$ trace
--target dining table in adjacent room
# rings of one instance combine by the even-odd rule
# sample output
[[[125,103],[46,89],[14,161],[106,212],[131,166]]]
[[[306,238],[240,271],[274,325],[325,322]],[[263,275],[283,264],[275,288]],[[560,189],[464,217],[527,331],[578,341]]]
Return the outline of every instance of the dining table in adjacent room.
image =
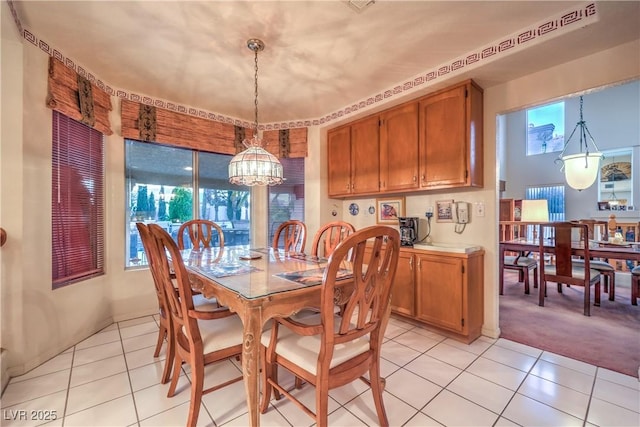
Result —
[[[193,289],[199,291],[207,298],[216,298],[220,304],[237,313],[243,322],[243,342],[242,367],[249,414],[250,426],[260,426],[259,400],[259,376],[260,338],[266,324],[271,318],[291,316],[304,308],[320,307],[321,283],[328,259],[297,253],[280,251],[269,248],[251,249],[247,246],[226,246],[221,249],[217,247],[212,248],[188,249],[181,252],[183,260],[191,279]],[[345,275],[342,286],[348,287],[352,281],[349,275]],[[345,264],[345,270],[348,271],[349,266]]]
[[[589,254],[591,258],[617,259],[621,260],[640,261],[640,247],[633,242],[624,242],[625,244],[610,244],[604,245],[597,241],[590,241]],[[539,240],[523,239],[518,239],[503,241],[499,242],[499,251],[498,255],[499,263],[499,284],[503,283],[504,277],[504,260],[505,252],[515,252],[524,255],[533,252],[539,252],[540,248],[540,244]],[[572,248],[572,254],[576,256],[584,256],[584,250],[577,248]],[[545,246],[553,247],[553,240],[547,239]]]

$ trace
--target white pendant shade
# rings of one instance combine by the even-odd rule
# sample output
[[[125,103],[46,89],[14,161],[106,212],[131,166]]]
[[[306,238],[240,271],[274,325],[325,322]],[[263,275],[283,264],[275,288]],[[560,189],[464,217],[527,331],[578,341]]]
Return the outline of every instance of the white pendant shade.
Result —
[[[603,156],[603,154],[599,152],[592,152],[587,154],[583,153],[565,156],[561,158],[564,165],[565,178],[569,186],[577,190],[582,190],[591,186],[595,181],[599,172],[600,161]]]
[[[229,182],[233,184],[250,186],[259,185],[277,185],[283,183],[283,167],[277,158],[262,148],[258,138],[254,136],[251,141],[243,141],[248,148],[240,153],[236,154],[230,162],[228,167],[229,175]]]

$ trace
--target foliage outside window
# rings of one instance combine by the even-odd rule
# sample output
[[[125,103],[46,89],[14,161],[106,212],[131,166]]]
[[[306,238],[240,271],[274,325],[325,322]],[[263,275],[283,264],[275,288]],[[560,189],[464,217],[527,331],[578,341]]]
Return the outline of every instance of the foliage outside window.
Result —
[[[527,128],[527,143],[526,152],[527,156],[556,152],[562,151],[564,144],[564,101],[526,110]]]
[[[126,189],[129,202],[129,219],[126,232],[126,267],[148,265],[135,223],[139,221],[158,224],[164,228],[177,240],[177,232],[181,224],[193,218],[210,219],[222,227],[225,237],[225,245],[249,244],[250,213],[250,191],[245,187],[239,187],[228,183],[227,170],[232,156],[219,154],[200,152],[126,139]]]
[[[100,132],[53,110],[52,160],[52,280],[54,289],[69,284],[104,274],[104,169],[103,136]]]

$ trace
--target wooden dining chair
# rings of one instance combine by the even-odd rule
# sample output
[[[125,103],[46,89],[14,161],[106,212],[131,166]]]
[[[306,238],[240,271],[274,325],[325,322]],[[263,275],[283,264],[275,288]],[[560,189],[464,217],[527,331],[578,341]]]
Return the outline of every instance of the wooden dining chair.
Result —
[[[141,222],[136,223],[136,224],[148,261],[153,280],[158,303],[159,331],[154,353],[154,357],[159,357],[160,351],[166,339],[167,345],[165,363],[161,379],[161,383],[165,384],[169,381],[172,365],[174,358],[174,348],[173,329],[171,321],[171,316],[168,309],[168,303],[160,275],[157,243],[146,225]]]
[[[178,247],[181,249],[186,249],[184,238],[186,234],[194,248],[217,246],[224,247],[224,234],[220,226],[213,221],[202,219],[195,219],[184,222],[179,228],[177,236]],[[217,245],[215,239],[216,235],[217,237]]]
[[[590,294],[591,286],[594,286],[594,305],[600,306],[600,273],[596,270],[590,268],[589,240],[576,241],[572,239],[573,230],[588,234],[587,225],[568,222],[554,222],[540,225],[539,250],[541,260],[552,253],[555,257],[555,264],[545,264],[541,261],[540,270],[539,305],[544,306],[548,281],[557,283],[558,292],[562,294],[562,284],[580,286],[584,287],[584,315],[590,316]],[[572,256],[572,243],[584,252],[584,260],[578,260]],[[543,236],[552,236],[554,246],[547,246],[547,239]]]
[[[524,283],[524,294],[530,294],[530,279],[529,281],[530,272],[533,271],[533,280],[534,288],[538,288],[538,260],[535,259],[528,256],[520,255],[508,255],[504,257],[503,269],[508,270],[514,270],[518,271],[518,281]],[[499,294],[503,296],[504,280],[499,283]]]
[[[183,363],[189,364],[191,373],[191,391],[190,406],[186,426],[195,426],[197,422],[203,395],[214,391],[241,380],[241,376],[204,389],[204,369],[205,365],[231,358],[241,356],[243,341],[243,325],[238,316],[227,308],[218,308],[212,311],[199,311],[194,305],[190,282],[179,248],[169,234],[162,228],[154,223],[148,226],[157,244],[160,268],[160,278],[165,290],[175,339],[175,357],[168,397],[172,397],[175,393],[180,371]],[[171,274],[173,269],[177,286],[177,292],[174,291]]]
[[[590,263],[590,268],[597,271],[602,275],[603,281],[603,291],[609,294],[609,300],[615,300],[615,268],[607,260],[601,259],[592,259]],[[582,240],[586,237],[591,240],[607,241],[608,239],[607,222],[588,219],[581,219],[577,223],[587,225],[588,233],[580,232],[580,240]],[[576,261],[578,265],[583,264],[582,260]]]
[[[306,226],[303,221],[295,220],[289,220],[282,223],[277,229],[274,235],[272,246],[273,249],[283,249],[286,252],[295,252],[304,253],[306,242]],[[282,248],[279,245],[282,238]]]
[[[337,246],[329,258],[322,283],[320,313],[299,321],[288,318],[275,318],[271,331],[264,332],[261,339],[263,353],[262,394],[261,412],[265,414],[273,391],[278,400],[283,395],[290,399],[321,427],[327,426],[329,390],[342,386],[360,378],[370,386],[380,426],[389,426],[382,395],[384,380],[380,375],[380,353],[386,327],[390,314],[390,293],[398,262],[400,242],[398,230],[385,226],[373,226],[356,231]],[[278,383],[277,372],[279,365],[315,387],[315,413]],[[344,316],[336,315],[334,308],[335,304],[345,304]],[[341,274],[352,273],[353,283],[341,281]],[[365,246],[372,243],[372,250],[365,255]],[[370,381],[362,376],[368,372]]]
[[[348,222],[340,221],[334,221],[326,224],[317,231],[314,237],[311,250],[311,256],[328,258],[340,242],[356,231],[354,226]]]

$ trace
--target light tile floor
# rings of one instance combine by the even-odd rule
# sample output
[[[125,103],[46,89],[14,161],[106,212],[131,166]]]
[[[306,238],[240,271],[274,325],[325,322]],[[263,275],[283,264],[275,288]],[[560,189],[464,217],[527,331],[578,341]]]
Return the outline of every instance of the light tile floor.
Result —
[[[640,426],[640,389],[638,379],[503,339],[493,340],[482,336],[469,346],[392,317],[387,329],[382,354],[382,373],[387,379],[384,399],[390,424],[396,426]],[[94,426],[180,426],[185,424],[189,403],[189,374],[183,370],[175,397],[166,398],[168,386],[159,383],[164,357],[152,358],[158,326],[155,318],[150,316],[114,324],[24,375],[11,379],[2,396],[2,426]],[[331,391],[329,422],[330,426],[347,426],[378,425],[370,390],[361,381]],[[248,420],[243,385],[239,382],[204,396],[198,422],[199,426],[247,426]],[[261,424],[268,426],[296,426],[313,425],[312,420],[290,402],[284,399],[272,402],[269,411],[261,416]],[[216,383],[238,375],[240,368],[236,362],[226,361],[207,368],[206,384]],[[307,405],[314,407],[313,388],[307,385],[296,392]],[[293,378],[283,378],[291,384]]]

